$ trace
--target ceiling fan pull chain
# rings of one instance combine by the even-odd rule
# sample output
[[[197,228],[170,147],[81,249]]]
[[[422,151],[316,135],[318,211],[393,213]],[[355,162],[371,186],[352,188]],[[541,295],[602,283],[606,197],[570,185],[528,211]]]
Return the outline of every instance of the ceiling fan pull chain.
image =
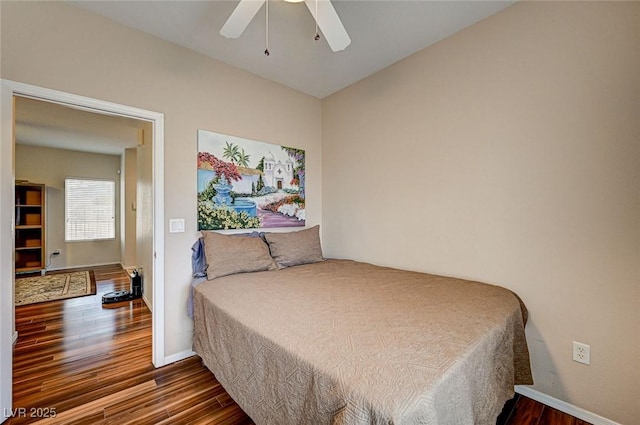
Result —
[[[318,30],[318,0],[316,0],[315,3],[315,35],[314,40],[317,41],[320,39],[319,33]]]
[[[269,0],[266,0],[266,10],[265,19],[266,23],[265,27],[266,27],[265,35],[266,43],[265,41],[266,47],[264,53],[267,56],[271,55],[270,54],[268,46],[269,44]]]

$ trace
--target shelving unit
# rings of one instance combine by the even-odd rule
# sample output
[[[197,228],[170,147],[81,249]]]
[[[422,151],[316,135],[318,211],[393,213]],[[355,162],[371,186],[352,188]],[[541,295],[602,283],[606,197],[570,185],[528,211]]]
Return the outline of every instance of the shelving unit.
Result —
[[[35,272],[44,269],[46,264],[45,249],[45,185],[41,184],[25,182],[17,182],[15,188],[16,201],[15,206],[15,273]]]

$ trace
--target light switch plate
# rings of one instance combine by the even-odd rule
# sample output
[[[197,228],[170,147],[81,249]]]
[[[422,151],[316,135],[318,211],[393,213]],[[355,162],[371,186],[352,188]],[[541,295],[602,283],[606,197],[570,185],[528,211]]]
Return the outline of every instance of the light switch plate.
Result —
[[[183,219],[170,219],[169,222],[169,233],[183,233],[185,230],[185,220]]]

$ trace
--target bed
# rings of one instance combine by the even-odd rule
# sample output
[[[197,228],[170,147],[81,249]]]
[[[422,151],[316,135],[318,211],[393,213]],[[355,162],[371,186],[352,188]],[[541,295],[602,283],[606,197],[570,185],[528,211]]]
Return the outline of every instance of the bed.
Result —
[[[524,327],[526,311],[519,298],[508,289],[477,282],[388,268],[349,260],[325,259],[316,256],[315,260],[284,266],[279,262],[255,271],[224,274],[195,286],[193,296],[194,326],[194,349],[230,395],[258,425],[317,424],[353,425],[366,424],[494,424],[505,402],[514,396],[514,384],[532,384]]]

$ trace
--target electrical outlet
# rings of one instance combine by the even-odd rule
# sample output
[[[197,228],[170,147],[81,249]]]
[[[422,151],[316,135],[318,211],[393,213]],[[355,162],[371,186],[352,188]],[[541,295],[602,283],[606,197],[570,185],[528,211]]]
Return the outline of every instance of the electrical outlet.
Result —
[[[574,361],[588,365],[590,364],[590,345],[574,341],[573,342],[573,359]]]
[[[61,254],[61,250],[59,249],[57,249],[53,251],[52,255],[59,255]]]

